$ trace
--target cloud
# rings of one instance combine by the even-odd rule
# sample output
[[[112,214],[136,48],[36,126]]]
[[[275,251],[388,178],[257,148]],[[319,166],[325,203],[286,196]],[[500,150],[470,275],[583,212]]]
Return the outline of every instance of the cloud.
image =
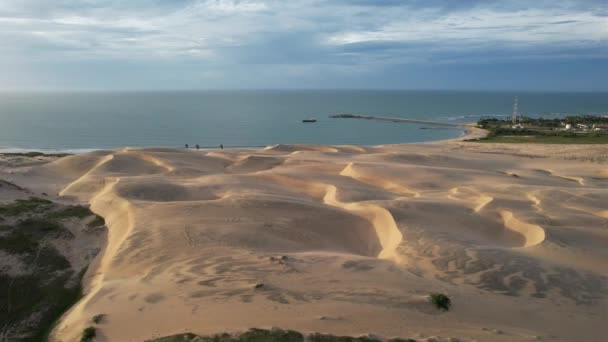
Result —
[[[578,42],[582,40],[599,42],[608,39],[606,19],[589,12],[577,12],[553,11],[545,9],[529,9],[512,12],[498,11],[482,8],[476,8],[470,10],[444,14],[439,13],[434,9],[423,9],[413,12],[393,13],[387,14],[386,21],[371,30],[345,30],[329,36],[326,43],[333,44],[347,44],[371,41],[384,41],[411,42],[430,41],[450,43],[486,42],[552,44],[558,42]]]
[[[236,78],[231,70],[259,70],[260,82],[276,84],[278,78],[272,75],[272,70],[279,70],[287,77],[335,75],[344,78],[345,71],[367,76],[374,71],[380,73],[397,68],[401,70],[413,65],[464,63],[493,63],[544,59],[563,60],[608,59],[608,22],[606,18],[608,6],[604,1],[537,1],[533,4],[522,0],[501,1],[395,0],[148,0],[117,1],[111,0],[2,0],[0,4],[0,45],[3,51],[0,60],[4,66],[19,65],[22,70],[55,66],[57,70],[65,70],[71,65],[103,65],[110,71],[113,65],[163,65],[172,70],[199,69],[194,75],[210,75]],[[87,73],[89,79],[95,83],[94,73]],[[49,72],[59,78],[60,74]]]

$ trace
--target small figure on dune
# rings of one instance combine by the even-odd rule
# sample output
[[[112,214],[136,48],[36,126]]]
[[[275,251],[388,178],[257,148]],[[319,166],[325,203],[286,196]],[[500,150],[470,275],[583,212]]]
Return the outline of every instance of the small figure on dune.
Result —
[[[189,146],[188,144],[185,144],[185,147],[186,149],[190,147]]]
[[[199,144],[195,144],[197,145],[195,146],[197,150],[201,148],[200,147]]]
[[[220,147],[223,151],[224,147],[223,144],[220,144]]]

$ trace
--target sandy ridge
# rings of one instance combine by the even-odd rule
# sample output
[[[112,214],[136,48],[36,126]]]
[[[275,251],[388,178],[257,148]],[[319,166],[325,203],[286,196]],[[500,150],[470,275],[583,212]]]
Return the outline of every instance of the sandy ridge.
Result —
[[[533,158],[523,157],[527,150],[514,150],[455,143],[372,147],[279,145],[261,150],[190,151],[163,149],[125,149],[71,157],[28,171],[39,180],[46,176],[63,184],[59,199],[86,201],[109,225],[108,243],[95,268],[89,271],[85,298],[66,315],[54,333],[57,340],[73,341],[96,313],[108,314],[108,322],[99,327],[101,341],[133,341],[190,330],[201,334],[274,325],[305,331],[319,331],[351,335],[372,332],[386,336],[455,336],[463,340],[504,341],[527,340],[536,335],[567,341],[577,338],[590,338],[601,327],[599,313],[606,307],[607,275],[601,266],[607,261],[605,224],[608,184],[600,177],[606,166],[593,162],[572,162],[560,157]],[[449,292],[457,303],[453,313],[441,315],[426,306],[425,297],[431,291]],[[564,322],[568,312],[578,313]],[[166,319],[168,307],[173,319]],[[256,290],[256,282],[265,286]]]

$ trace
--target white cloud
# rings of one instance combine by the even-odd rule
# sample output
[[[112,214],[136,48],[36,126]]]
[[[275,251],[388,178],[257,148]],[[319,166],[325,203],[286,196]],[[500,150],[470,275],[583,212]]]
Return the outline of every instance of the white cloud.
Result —
[[[154,58],[154,56],[217,56],[219,50],[228,47],[247,46],[263,40],[268,36],[298,32],[309,35],[311,40],[318,40],[320,50],[323,43],[332,46],[366,42],[433,43],[454,47],[488,43],[513,44],[577,44],[583,41],[605,41],[608,37],[608,19],[580,8],[527,9],[509,10],[478,6],[453,11],[432,7],[350,5],[346,2],[333,2],[318,0],[290,2],[274,0],[218,0],[180,1],[175,5],[151,6],[135,0],[133,7],[119,6],[110,1],[59,1],[54,7],[45,1],[25,0],[21,2],[13,0],[3,0],[0,10],[0,44],[10,44],[9,50],[24,53],[35,51],[38,43],[45,47],[39,51],[51,58],[79,57]]]
[[[510,12],[476,8],[462,12],[442,14],[438,13],[420,12],[415,16],[396,18],[371,30],[363,30],[355,31],[345,30],[327,37],[327,43],[339,45],[375,41],[402,42],[443,42],[452,44],[476,42],[501,42],[550,44],[558,42],[600,41],[608,39],[608,18],[588,12],[553,12],[549,10],[531,9]]]
[[[387,66],[428,63],[497,60],[509,57],[520,60],[546,58],[608,58],[608,3],[589,0],[579,2],[538,0],[534,5],[522,0],[501,1],[451,0],[404,1],[384,0],[149,0],[0,0],[0,66],[19,65],[22,70],[35,69],[27,66],[42,62],[69,66],[75,63],[130,63],[144,65],[163,64],[168,68],[194,64],[219,70],[246,70],[249,66],[264,68],[264,78],[277,71],[277,77],[300,74],[315,75],[320,78],[332,70],[335,74],[350,73],[372,73]],[[495,52],[518,50],[511,56]],[[222,75],[206,70],[206,74]]]
[[[263,10],[267,8],[266,4],[264,2],[256,1],[248,1],[226,0],[208,0],[197,5],[204,8],[204,9],[228,12],[253,12]]]

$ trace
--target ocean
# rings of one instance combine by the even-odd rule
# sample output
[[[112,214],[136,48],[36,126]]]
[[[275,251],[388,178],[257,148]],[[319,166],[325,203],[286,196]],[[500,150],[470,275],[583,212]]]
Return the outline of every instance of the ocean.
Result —
[[[360,114],[453,122],[475,122],[482,116],[511,116],[515,96],[519,96],[519,112],[531,116],[553,117],[574,114],[608,114],[608,93],[543,93],[428,91],[350,91],[304,90],[299,91],[180,91],[144,92],[0,93],[0,150],[72,151],[113,148],[126,146],[141,147],[182,147],[186,144],[204,147],[257,147],[278,144],[348,144],[369,145],[420,142],[454,138],[463,135],[462,129],[425,125],[349,119],[330,119],[329,115],[343,113]],[[302,119],[317,118],[317,123],[302,123]]]

